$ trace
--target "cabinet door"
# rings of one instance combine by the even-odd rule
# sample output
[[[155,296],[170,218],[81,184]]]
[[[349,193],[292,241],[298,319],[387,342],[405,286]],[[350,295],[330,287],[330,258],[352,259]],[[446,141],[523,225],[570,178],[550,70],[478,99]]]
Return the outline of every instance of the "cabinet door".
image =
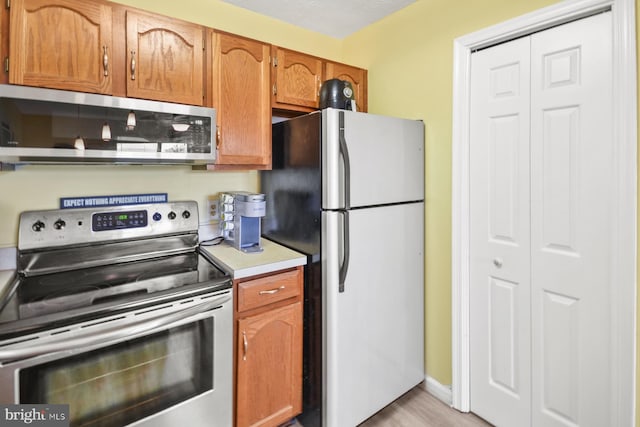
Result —
[[[358,111],[367,112],[367,101],[367,70],[343,64],[331,62],[327,62],[325,65],[325,75],[324,80],[327,80],[335,78],[348,81],[351,83],[353,88]]]
[[[110,6],[101,3],[70,0],[14,0],[11,5],[10,14],[10,60],[9,83],[98,93],[111,94],[112,84],[110,59],[112,42],[112,12]]]
[[[273,108],[278,108],[305,111],[311,111],[319,107],[319,93],[322,77],[323,61],[319,58],[277,47],[274,50],[275,64],[275,74]]]
[[[204,56],[203,45],[204,30],[201,26],[159,16],[128,10],[126,14],[127,50],[127,96],[132,97],[197,105],[203,105],[203,76]]]
[[[275,426],[299,414],[302,408],[302,310],[301,301],[243,319],[238,321],[237,376],[237,427],[252,426]]]
[[[270,45],[233,35],[214,32],[212,37],[213,55],[212,87],[213,105],[217,112],[218,128],[218,164],[231,165],[254,165],[258,167],[268,167],[271,163],[271,115],[270,92],[270,67],[269,63]]]

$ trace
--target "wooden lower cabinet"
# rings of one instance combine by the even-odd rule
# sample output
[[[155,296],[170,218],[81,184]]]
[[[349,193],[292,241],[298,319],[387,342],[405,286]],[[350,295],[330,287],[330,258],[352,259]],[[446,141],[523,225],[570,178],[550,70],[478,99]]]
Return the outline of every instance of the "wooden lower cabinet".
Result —
[[[302,363],[303,341],[302,274],[302,266],[295,269],[236,283],[237,306],[239,310],[248,309],[236,313],[236,427],[275,427],[300,414],[302,410]],[[259,300],[264,296],[264,305],[260,305]]]
[[[300,413],[302,369],[301,357],[302,353],[302,316],[301,303],[297,302],[265,313],[243,319],[238,322],[239,339],[238,349],[237,402],[237,426],[276,426]]]

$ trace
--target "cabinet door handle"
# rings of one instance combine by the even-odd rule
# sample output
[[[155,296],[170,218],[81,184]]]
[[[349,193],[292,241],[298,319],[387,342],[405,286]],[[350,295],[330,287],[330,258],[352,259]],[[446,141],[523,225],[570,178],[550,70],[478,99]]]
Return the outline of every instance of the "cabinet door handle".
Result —
[[[222,141],[220,125],[215,128],[217,129],[216,134],[216,148],[218,148],[222,145]]]
[[[131,63],[130,67],[131,71],[131,80],[135,80],[136,64],[135,56],[135,52],[133,49],[131,52]]]
[[[248,342],[247,338],[246,333],[247,332],[243,331],[243,360],[247,361],[246,360],[248,348]]]
[[[107,77],[108,75],[108,64],[109,60],[107,50],[107,45],[103,46],[103,66],[104,76]]]
[[[274,294],[280,291],[281,290],[285,289],[285,287],[284,285],[280,286],[280,287],[269,290],[264,290],[259,292],[259,295],[263,295],[267,294],[268,295],[270,294]]]

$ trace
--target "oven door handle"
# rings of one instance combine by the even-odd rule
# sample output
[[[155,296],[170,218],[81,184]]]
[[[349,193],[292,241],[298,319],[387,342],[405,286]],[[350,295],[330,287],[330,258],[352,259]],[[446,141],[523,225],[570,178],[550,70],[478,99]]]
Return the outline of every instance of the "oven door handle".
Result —
[[[91,332],[91,326],[84,331],[71,337],[66,332],[55,336],[60,337],[55,341],[40,345],[35,345],[30,341],[17,344],[18,348],[8,348],[0,349],[0,364],[54,353],[82,349],[97,345],[104,346],[127,339],[131,339],[142,334],[149,334],[161,330],[174,323],[182,321],[203,313],[220,307],[226,302],[231,300],[231,293],[229,292],[200,304],[168,314],[161,313],[151,317],[138,320],[124,326],[116,325],[105,328],[98,332]],[[104,328],[104,324],[99,327]]]

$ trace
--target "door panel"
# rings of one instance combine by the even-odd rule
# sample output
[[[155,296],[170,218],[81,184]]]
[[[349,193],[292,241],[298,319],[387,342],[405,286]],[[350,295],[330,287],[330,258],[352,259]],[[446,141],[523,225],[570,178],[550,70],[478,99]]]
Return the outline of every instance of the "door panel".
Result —
[[[470,336],[471,352],[471,410],[496,425],[511,426],[524,426],[529,424],[530,390],[530,366],[529,256],[529,137],[529,39],[520,39],[472,54],[471,141],[471,280],[470,296],[471,300]]]
[[[580,108],[573,106],[542,111],[542,125],[544,129],[542,141],[542,158],[544,173],[542,177],[541,211],[542,215],[542,251],[560,251],[569,254],[577,255],[576,228],[577,217],[580,213],[578,209],[579,188],[579,160],[577,156],[579,152],[579,138]]]
[[[611,214],[613,179],[613,148],[611,118],[611,13],[604,13],[532,35],[532,104],[531,127],[532,143],[531,147],[532,237],[532,335],[534,351],[532,361],[533,426],[593,426],[612,425],[611,390],[612,367],[611,362],[610,255]]]
[[[512,141],[517,141],[520,127],[520,118],[518,114],[513,114],[500,117],[488,118],[489,126],[489,160],[491,164],[489,171],[489,196],[490,216],[489,233],[490,239],[496,242],[516,244],[520,239],[517,221],[518,209],[518,186],[512,184],[517,183],[519,169],[513,165],[517,165],[519,146]]]
[[[544,368],[543,377],[554,381],[545,381],[543,391],[545,408],[550,415],[563,418],[569,423],[578,424],[578,398],[580,394],[578,387],[580,382],[578,377],[579,373],[578,366],[575,362],[579,349],[578,334],[576,333],[579,329],[579,300],[545,291],[543,296],[542,311],[543,324],[542,361]]]
[[[323,211],[323,281],[325,338],[324,349],[326,368],[324,374],[326,404],[324,418],[324,426],[355,426],[394,400],[412,387],[424,380],[424,268],[424,234],[422,228],[424,217],[424,203],[407,204],[355,210],[348,213],[348,228],[343,225],[345,213]],[[339,268],[344,253],[340,242],[344,233],[349,241],[349,262],[343,292],[339,292]],[[379,230],[390,230],[381,242]]]
[[[615,424],[610,396],[613,385],[610,337],[612,330],[610,260],[611,213],[613,180],[612,101],[611,13],[604,13],[560,26],[472,54],[471,127],[471,323],[471,409],[497,426],[598,426]]]
[[[505,389],[504,391],[517,395],[520,386],[518,378],[519,365],[517,360],[518,346],[517,339],[518,335],[516,314],[520,312],[518,306],[518,284],[495,278],[490,278],[490,304],[490,322],[489,329],[491,334],[489,338],[491,359],[490,372],[489,376],[495,387]]]
[[[345,181],[344,158],[340,151],[340,134],[339,115],[344,115],[344,135],[350,161],[349,186],[350,207],[358,207],[401,202],[424,200],[424,125],[421,121],[404,119],[326,108],[323,112],[323,209],[340,209],[345,207]]]

